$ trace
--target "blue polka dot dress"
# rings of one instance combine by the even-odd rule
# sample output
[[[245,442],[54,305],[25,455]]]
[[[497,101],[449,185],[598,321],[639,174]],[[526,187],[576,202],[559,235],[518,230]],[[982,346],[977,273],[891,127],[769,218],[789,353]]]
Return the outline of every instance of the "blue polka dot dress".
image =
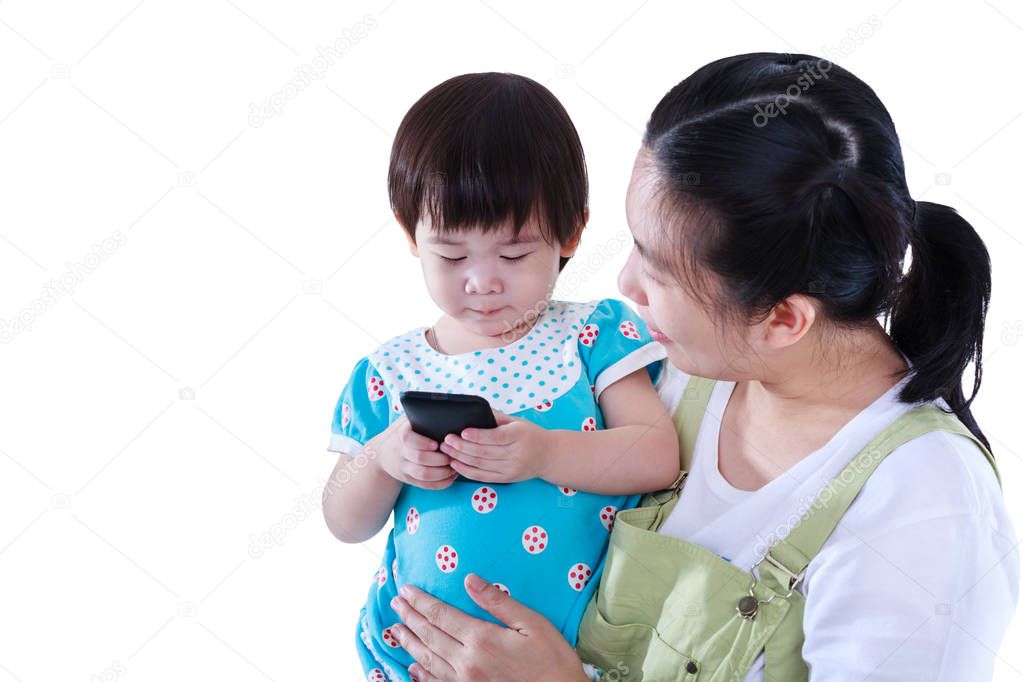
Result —
[[[392,627],[401,620],[389,605],[400,585],[410,583],[477,618],[498,622],[469,598],[462,585],[466,573],[474,572],[549,619],[574,646],[579,622],[602,571],[608,537],[618,510],[635,506],[641,497],[603,495],[557,486],[538,478],[507,484],[482,483],[461,477],[445,490],[427,490],[405,484],[398,497],[382,563],[369,583],[366,603],[359,616],[355,641],[368,680],[410,680],[407,668],[415,661],[397,644]],[[605,428],[596,399],[607,386],[645,366],[653,382],[659,380],[666,351],[651,339],[643,321],[622,301],[606,299],[582,303],[551,301],[528,335],[502,347],[453,355],[438,353],[426,342],[424,326],[390,340],[358,362],[335,407],[329,450],[353,454],[402,414],[399,393],[408,389],[484,396],[495,410],[553,429],[592,431]],[[643,453],[629,453],[640,466]]]

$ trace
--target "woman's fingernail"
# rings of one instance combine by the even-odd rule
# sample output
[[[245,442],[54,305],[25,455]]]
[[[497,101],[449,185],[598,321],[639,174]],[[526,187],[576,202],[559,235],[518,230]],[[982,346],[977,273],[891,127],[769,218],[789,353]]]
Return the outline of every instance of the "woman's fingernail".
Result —
[[[484,589],[488,584],[475,574],[469,574],[467,578],[467,582],[470,588],[476,591],[480,591]]]
[[[390,602],[390,605],[393,609],[397,609],[399,602],[400,601],[398,597],[394,597]]]
[[[410,596],[410,590],[406,585],[402,585],[399,589],[399,593],[403,596],[401,597],[409,598]]]

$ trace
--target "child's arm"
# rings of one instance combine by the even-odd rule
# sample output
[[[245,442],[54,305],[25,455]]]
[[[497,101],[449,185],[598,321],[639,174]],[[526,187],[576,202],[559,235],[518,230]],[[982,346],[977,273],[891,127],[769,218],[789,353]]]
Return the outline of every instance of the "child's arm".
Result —
[[[646,368],[636,371],[610,385],[601,393],[598,401],[604,418],[605,429],[591,432],[564,430],[547,430],[549,439],[539,476],[552,483],[594,493],[618,495],[651,492],[669,487],[678,475],[680,466],[678,436],[671,419],[652,385]]]
[[[362,452],[355,455],[341,453],[323,493],[322,499],[324,519],[328,528],[337,539],[345,543],[360,543],[374,536],[387,522],[399,493],[402,484],[381,469],[374,459],[368,459],[374,442],[370,441]]]
[[[601,494],[621,495],[660,490],[671,486],[679,472],[678,438],[671,420],[653,387],[647,369],[639,369],[603,389],[598,399],[607,429],[595,431],[548,430],[530,421],[497,413],[498,427],[489,429],[466,428],[461,435],[449,434],[440,448],[442,452],[452,456],[451,468],[467,477],[483,482],[514,482],[538,477],[555,484]]]
[[[363,542],[377,533],[387,522],[404,482],[428,489],[447,488],[457,476],[448,465],[450,458],[436,450],[438,445],[432,440],[412,431],[407,418],[403,416],[378,435],[367,441],[364,447],[353,455],[342,453],[323,492],[323,511],[326,524],[334,536],[346,543]]]

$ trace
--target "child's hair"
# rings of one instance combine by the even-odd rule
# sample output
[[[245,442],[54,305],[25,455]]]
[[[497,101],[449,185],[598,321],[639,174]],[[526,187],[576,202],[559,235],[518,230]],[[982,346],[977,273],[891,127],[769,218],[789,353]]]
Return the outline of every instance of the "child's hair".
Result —
[[[882,315],[890,325],[891,340],[913,362],[913,374],[898,397],[908,403],[944,398],[957,416],[987,446],[987,441],[969,409],[981,383],[983,330],[991,291],[991,265],[985,245],[972,226],[951,207],[912,199],[907,185],[899,140],[890,115],[869,85],[834,63],[805,54],[754,53],[734,56],[706,64],[672,89],[653,110],[643,142],[654,158],[668,219],[690,218],[683,229],[666,229],[661,254],[676,254],[683,284],[699,273],[713,273],[726,292],[723,308],[754,321],[791,294],[811,295],[820,303],[825,319],[839,328],[872,324]],[[974,364],[972,392],[966,397],[961,378],[971,360]],[[909,246],[912,250],[911,267],[904,273],[904,259]]]
[[[425,217],[441,233],[470,229],[493,230],[511,219],[516,237],[529,219],[537,219],[542,236],[550,243],[569,244],[584,224],[587,205],[588,183],[583,151],[579,136],[565,109],[549,90],[527,77],[503,73],[478,73],[456,76],[432,88],[413,105],[400,124],[393,143],[388,176],[388,190],[392,209],[405,229],[414,240],[416,225]],[[560,268],[570,259],[562,257]]]

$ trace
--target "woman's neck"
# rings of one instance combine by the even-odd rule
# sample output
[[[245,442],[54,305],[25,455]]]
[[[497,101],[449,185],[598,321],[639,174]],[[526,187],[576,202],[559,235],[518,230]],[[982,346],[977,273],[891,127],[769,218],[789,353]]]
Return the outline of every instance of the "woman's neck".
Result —
[[[860,331],[848,332],[826,340],[806,339],[810,343],[786,357],[764,377],[746,382],[750,399],[759,407],[780,416],[786,413],[789,417],[803,413],[819,414],[821,410],[836,412],[860,411],[897,383],[908,368],[904,358],[879,324]]]
[[[829,343],[826,351],[799,358],[794,352],[762,378],[737,381],[724,412],[719,438],[718,463],[720,473],[734,487],[745,490],[757,490],[829,442],[841,428],[898,382],[908,365],[882,329],[878,327],[848,334]]]

